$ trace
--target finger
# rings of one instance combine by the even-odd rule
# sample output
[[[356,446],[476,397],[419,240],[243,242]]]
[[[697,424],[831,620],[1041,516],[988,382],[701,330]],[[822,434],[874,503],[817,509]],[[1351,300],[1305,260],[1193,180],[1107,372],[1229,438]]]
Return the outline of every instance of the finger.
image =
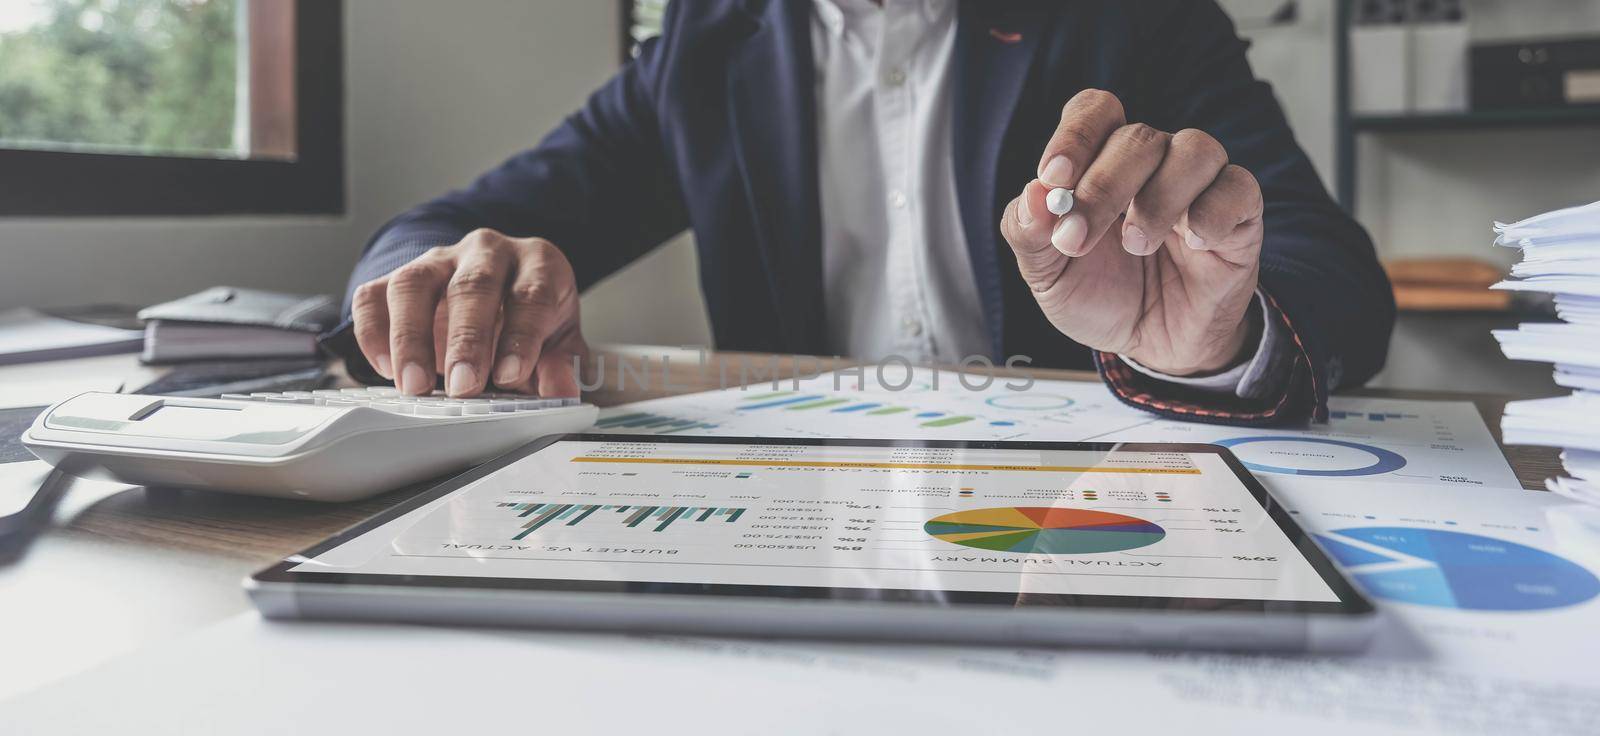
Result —
[[[1013,249],[1021,275],[1036,290],[1041,290],[1055,281],[1066,264],[1067,258],[1051,246],[1050,233],[1055,220],[1046,207],[1047,188],[1036,179],[1026,185],[1023,191],[1008,207],[1002,218],[1002,234]]]
[[[435,369],[438,375],[443,376],[448,372],[445,357],[448,351],[449,320],[448,299],[441,299],[436,310],[433,329],[434,341],[434,353],[437,358]],[[501,326],[501,320],[502,310],[496,319],[491,344],[498,342]]]
[[[1245,251],[1259,247],[1260,237],[1241,237],[1260,229],[1264,206],[1261,191],[1255,178],[1246,170],[1236,165],[1228,165],[1218,175],[1216,179],[1192,204],[1185,219],[1186,245],[1191,249],[1212,251],[1224,258],[1235,261],[1252,259],[1254,254]]]
[[[501,235],[481,235],[461,256],[446,291],[449,324],[445,362],[446,392],[453,397],[470,396],[479,393],[487,382],[495,337],[495,324],[500,312],[511,265],[511,251]]]
[[[1020,252],[1031,252],[1050,246],[1050,232],[1055,220],[1045,203],[1049,190],[1037,180],[1031,180],[1008,206],[1002,218],[1001,225],[1002,235],[1012,247]]]
[[[1133,199],[1161,164],[1166,154],[1171,135],[1144,124],[1132,124],[1118,129],[1110,138],[1075,188],[1073,211],[1061,218],[1052,234],[1052,244],[1065,255],[1080,256],[1090,251],[1126,210]]]
[[[1136,256],[1148,255],[1158,250],[1191,205],[1216,179],[1227,163],[1227,153],[1220,143],[1210,136],[1197,130],[1187,129],[1174,135],[1167,153],[1160,166],[1135,197],[1123,228],[1122,239],[1124,250]]]
[[[504,323],[496,352],[497,360],[493,381],[499,386],[508,387],[525,381],[540,363],[541,352],[546,341],[568,319],[576,313],[577,289],[570,265],[554,246],[544,241],[535,241],[535,247],[525,252],[518,265],[518,270],[505,300]]]
[[[389,342],[390,325],[387,301],[388,277],[381,277],[361,284],[355,291],[352,298],[352,315],[355,335],[359,349],[380,376],[386,379],[395,380]]]
[[[447,299],[440,299],[436,307],[433,324],[432,332],[434,343],[434,354],[436,361],[434,368],[437,374],[441,376],[445,375],[446,371],[445,357],[447,352],[449,324],[448,304]]]
[[[542,353],[535,369],[537,395],[544,397],[576,397],[581,394],[577,381],[577,362],[588,353],[575,323],[569,333]]]
[[[1126,122],[1123,106],[1116,96],[1103,90],[1091,89],[1080,92],[1067,102],[1063,109],[1060,123],[1045,148],[1038,167],[1038,178],[1049,188],[1070,188],[1076,186],[1081,176],[1095,159],[1107,139]]]
[[[423,395],[433,390],[436,375],[433,339],[433,325],[436,306],[453,269],[453,260],[447,248],[435,248],[427,254],[397,269],[391,277],[386,291],[390,322],[389,342],[400,390],[408,395]]]

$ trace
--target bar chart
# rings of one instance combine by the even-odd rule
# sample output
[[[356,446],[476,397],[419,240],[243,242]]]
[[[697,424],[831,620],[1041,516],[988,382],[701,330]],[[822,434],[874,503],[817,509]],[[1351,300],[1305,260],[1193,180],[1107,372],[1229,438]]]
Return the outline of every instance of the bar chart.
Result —
[[[602,418],[595,423],[596,429],[606,432],[640,432],[652,434],[671,434],[690,430],[709,429],[716,429],[720,424],[698,420],[655,414],[647,412],[631,412]]]
[[[980,417],[925,407],[920,408],[911,406],[890,404],[879,401],[818,393],[779,392],[750,397],[735,409],[742,413],[762,410],[803,411],[825,410],[829,413],[854,415],[850,417],[880,417],[903,414],[896,419],[912,418],[922,427],[931,428],[951,426],[977,421],[984,421]],[[1013,421],[998,419],[988,421],[993,426],[1013,426]]]
[[[576,526],[598,514],[602,518],[609,516],[627,528],[647,528],[654,532],[663,532],[678,521],[700,522],[717,521],[733,523],[745,512],[745,508],[676,506],[573,504],[499,502],[496,507],[517,512],[517,517],[529,519],[512,539],[517,542],[553,522],[562,522],[564,526]]]
[[[1122,406],[1101,384],[1049,381],[1038,381],[1024,392],[997,382],[981,390],[964,388],[954,376],[946,376],[938,386],[913,385],[900,390],[839,384],[829,375],[766,390],[737,388],[641,402],[604,411],[596,425],[597,431],[628,434],[667,434],[748,436],[901,437],[984,440],[1046,439],[1064,441],[1080,440],[1153,420],[1148,414]]]

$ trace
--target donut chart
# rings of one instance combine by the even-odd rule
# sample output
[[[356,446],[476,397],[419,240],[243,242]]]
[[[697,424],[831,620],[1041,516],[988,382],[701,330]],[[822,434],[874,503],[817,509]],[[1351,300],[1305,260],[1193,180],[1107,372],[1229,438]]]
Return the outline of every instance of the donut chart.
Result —
[[[1247,468],[1257,472],[1320,477],[1342,477],[1376,475],[1393,472],[1405,467],[1407,462],[1404,456],[1384,448],[1355,442],[1322,438],[1268,435],[1241,437],[1218,440],[1216,444],[1232,449]]]
[[[1337,530],[1317,537],[1322,546],[1373,597],[1409,604],[1474,611],[1521,611],[1544,610],[1580,604],[1600,595],[1600,579],[1583,567],[1567,559],[1532,547],[1491,537],[1455,531],[1398,527],[1362,527]]]
[[[1049,394],[1018,393],[1013,395],[1005,395],[993,396],[985,399],[984,403],[992,407],[1001,409],[1025,411],[1049,411],[1069,408],[1076,403],[1073,399],[1064,396]]]
[[[1090,554],[1121,551],[1151,545],[1164,539],[1165,529],[1151,522],[1123,514],[1079,509],[1040,507],[1004,507],[952,512],[927,521],[923,530],[935,539],[975,549],[1032,554]]]

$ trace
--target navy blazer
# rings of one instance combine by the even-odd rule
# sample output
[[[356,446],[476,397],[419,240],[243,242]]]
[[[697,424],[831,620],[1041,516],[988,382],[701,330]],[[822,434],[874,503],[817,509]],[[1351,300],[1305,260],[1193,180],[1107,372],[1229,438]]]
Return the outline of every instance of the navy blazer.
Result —
[[[1383,364],[1395,312],[1390,287],[1364,230],[1332,201],[1293,135],[1269,87],[1254,77],[1230,20],[1213,0],[964,0],[959,7],[953,136],[958,201],[994,359],[1027,354],[1039,367],[1098,367],[1118,396],[1137,406],[1198,419],[1263,425],[1322,416],[1328,391],[1369,379]],[[718,349],[815,354],[825,349],[813,63],[810,35],[811,0],[675,0],[668,5],[663,33],[532,150],[520,153],[468,186],[398,216],[373,238],[351,278],[351,289],[477,227],[550,239],[568,255],[583,289],[691,227],[699,250],[701,286]],[[1021,278],[998,224],[1005,205],[1035,175],[1037,162],[1068,98],[1089,87],[1111,91],[1123,101],[1129,119],[1170,131],[1196,127],[1214,136],[1261,184],[1266,204],[1260,281],[1300,351],[1282,394],[1254,401],[1185,389],[1136,374],[1112,354],[1094,355],[1050,326]],[[329,341],[370,377],[346,326]]]

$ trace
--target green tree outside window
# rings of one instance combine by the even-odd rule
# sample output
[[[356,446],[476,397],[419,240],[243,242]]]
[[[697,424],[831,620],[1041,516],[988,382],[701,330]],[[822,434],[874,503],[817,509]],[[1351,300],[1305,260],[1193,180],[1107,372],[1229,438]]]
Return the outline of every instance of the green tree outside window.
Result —
[[[233,157],[246,157],[248,145],[237,121],[239,87],[238,30],[241,0],[0,0],[0,147]]]

